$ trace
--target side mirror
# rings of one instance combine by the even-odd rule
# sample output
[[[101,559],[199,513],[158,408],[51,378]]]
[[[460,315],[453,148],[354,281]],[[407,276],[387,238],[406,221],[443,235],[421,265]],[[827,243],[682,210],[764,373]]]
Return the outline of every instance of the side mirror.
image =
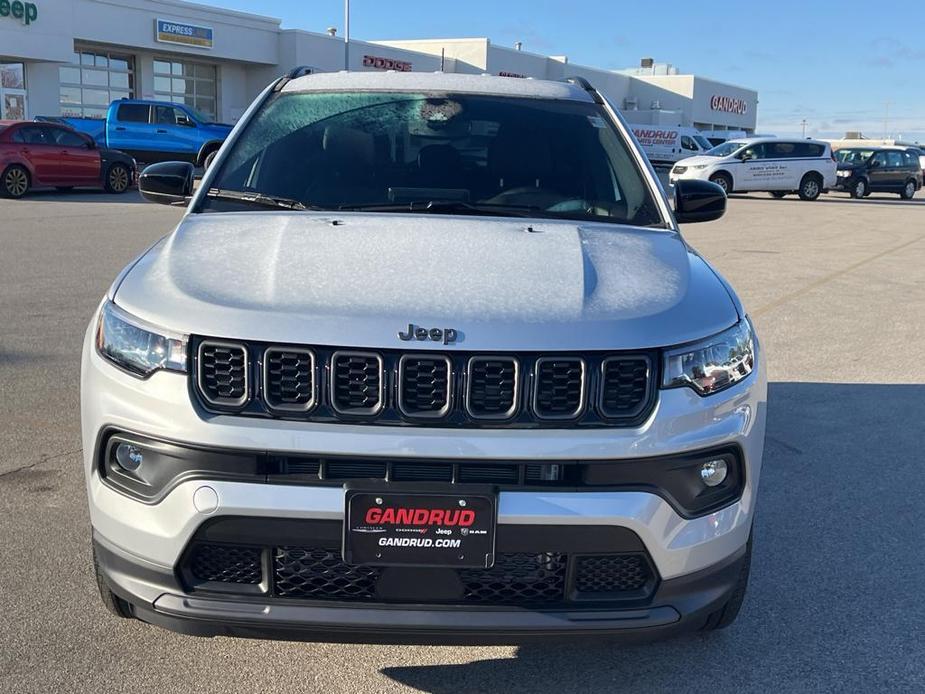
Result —
[[[716,220],[724,215],[726,208],[726,194],[720,186],[712,182],[696,179],[680,179],[675,182],[675,218],[679,224],[704,222]]]
[[[83,145],[85,149],[89,150],[93,150],[97,148],[96,145],[95,141],[88,139],[86,139],[84,145]]]
[[[876,168],[881,166],[881,160],[880,160],[876,158],[872,158],[869,163],[870,168]]]
[[[188,202],[193,190],[193,165],[187,162],[170,161],[150,165],[143,170],[139,177],[138,185],[140,193],[146,200],[162,204],[184,204]]]

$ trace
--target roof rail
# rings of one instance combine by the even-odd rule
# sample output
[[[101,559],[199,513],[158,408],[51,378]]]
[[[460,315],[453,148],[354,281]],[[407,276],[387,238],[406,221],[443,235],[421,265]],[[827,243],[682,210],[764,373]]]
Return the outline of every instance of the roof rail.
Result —
[[[570,77],[566,77],[563,81],[579,87],[590,94],[595,102],[602,105],[604,102],[602,97],[596,89],[586,78],[579,76],[572,76]]]
[[[273,91],[280,91],[285,84],[289,81],[296,78],[313,73],[313,68],[306,65],[299,66],[296,66],[278,80],[274,86]]]

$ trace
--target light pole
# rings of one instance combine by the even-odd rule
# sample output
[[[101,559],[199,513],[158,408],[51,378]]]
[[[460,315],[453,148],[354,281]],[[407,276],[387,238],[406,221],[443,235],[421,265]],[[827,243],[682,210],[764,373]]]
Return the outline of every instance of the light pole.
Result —
[[[344,69],[349,71],[350,67],[349,52],[349,28],[350,6],[349,0],[345,0],[344,5],[344,10],[345,18],[344,22],[345,26],[344,39]]]
[[[802,131],[802,136],[805,140],[806,134],[806,130],[807,122],[805,118],[801,121]]]

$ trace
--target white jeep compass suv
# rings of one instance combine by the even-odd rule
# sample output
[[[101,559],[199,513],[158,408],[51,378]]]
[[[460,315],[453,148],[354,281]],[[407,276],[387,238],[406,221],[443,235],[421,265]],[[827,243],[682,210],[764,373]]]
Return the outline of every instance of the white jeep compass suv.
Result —
[[[180,225],[121,272],[91,320],[82,357],[82,425],[96,573],[102,598],[112,612],[190,634],[327,640],[503,643],[548,636],[651,636],[727,626],[740,610],[749,572],[751,536],[765,431],[766,379],[758,341],[736,293],[684,240],[677,223],[714,220],[725,210],[725,194],[712,182],[679,180],[670,204],[621,117],[590,85],[465,75],[344,73],[301,76],[295,72],[267,87],[238,124],[194,193],[191,165],[171,161],[146,168],[139,185],[148,200],[189,205]]]

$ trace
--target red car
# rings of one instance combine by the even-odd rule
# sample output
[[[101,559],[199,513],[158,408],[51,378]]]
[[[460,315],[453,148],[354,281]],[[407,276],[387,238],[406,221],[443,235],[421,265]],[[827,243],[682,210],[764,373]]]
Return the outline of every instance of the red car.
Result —
[[[52,186],[64,191],[79,186],[103,187],[109,193],[124,193],[135,181],[136,167],[133,159],[123,152],[98,147],[90,137],[64,125],[23,121],[0,121],[0,196],[20,198],[32,187]]]

